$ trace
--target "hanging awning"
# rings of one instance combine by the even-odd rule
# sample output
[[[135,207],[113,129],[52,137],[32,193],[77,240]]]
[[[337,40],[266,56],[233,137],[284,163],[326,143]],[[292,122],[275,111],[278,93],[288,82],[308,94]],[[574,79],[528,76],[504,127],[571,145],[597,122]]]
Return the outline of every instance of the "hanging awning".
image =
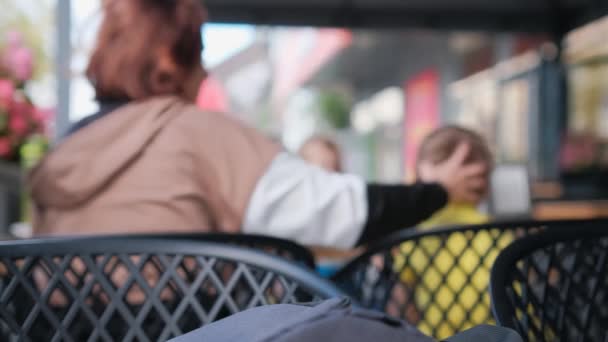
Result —
[[[418,28],[523,32],[543,32],[561,35],[570,30],[592,20],[608,14],[608,1],[604,0],[203,0],[210,11],[211,21],[247,23],[261,25],[289,25],[356,28]]]

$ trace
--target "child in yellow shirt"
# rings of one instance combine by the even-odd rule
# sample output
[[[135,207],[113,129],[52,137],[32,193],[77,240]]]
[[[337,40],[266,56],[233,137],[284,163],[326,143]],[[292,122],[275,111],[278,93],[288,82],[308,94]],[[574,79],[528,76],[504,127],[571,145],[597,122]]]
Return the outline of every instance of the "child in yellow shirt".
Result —
[[[488,237],[474,237],[469,246],[463,233],[450,236],[443,247],[441,237],[426,237],[417,246],[404,244],[401,249],[410,249],[409,263],[411,267],[404,270],[401,275],[404,282],[416,285],[413,295],[420,317],[419,328],[424,332],[430,334],[435,329],[434,337],[439,339],[448,337],[473,325],[486,323],[490,314],[490,304],[486,289],[489,279],[489,272],[485,269],[474,267],[481,262],[479,254],[492,253],[492,240]],[[459,145],[466,143],[469,147],[469,152],[464,165],[484,163],[487,167],[478,188],[480,201],[486,197],[488,190],[489,176],[494,163],[489,147],[480,135],[470,130],[452,125],[436,130],[424,139],[419,150],[417,164],[417,176],[422,179],[426,177],[425,173],[433,173],[433,166],[448,159]],[[489,221],[489,217],[478,210],[479,202],[450,203],[419,226],[423,230],[443,226],[481,224]],[[454,268],[455,261],[453,255],[463,255]],[[426,252],[410,254],[413,248]],[[440,249],[448,251],[438,253],[431,261],[432,255]],[[477,293],[484,293],[481,298],[483,305],[477,304],[480,299]],[[469,276],[471,281],[466,283]],[[453,301],[459,304],[452,305]]]
[[[477,188],[479,195],[474,202],[463,202],[455,203],[451,202],[443,209],[438,212],[420,226],[424,228],[460,224],[477,224],[487,222],[489,218],[477,209],[480,204],[485,198],[489,189],[489,177],[494,165],[494,158],[484,138],[472,130],[456,126],[447,126],[434,131],[423,140],[418,151],[416,170],[419,179],[429,178],[428,174],[432,174],[435,166],[447,160],[455,151],[458,146],[465,144],[469,147],[468,154],[464,162],[465,165],[476,164],[486,165],[485,172],[480,178],[481,182]]]

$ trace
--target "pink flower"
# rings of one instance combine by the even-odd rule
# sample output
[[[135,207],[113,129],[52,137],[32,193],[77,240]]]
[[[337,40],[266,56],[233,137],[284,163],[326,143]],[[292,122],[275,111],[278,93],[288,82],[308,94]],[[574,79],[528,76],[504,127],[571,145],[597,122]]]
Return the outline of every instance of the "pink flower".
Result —
[[[48,134],[48,127],[50,123],[54,116],[54,111],[51,109],[46,109],[34,108],[32,114],[31,112],[32,117],[31,118],[33,122],[33,129],[35,133],[44,134]]]
[[[32,108],[32,106],[27,100],[25,97],[23,97],[21,93],[16,93],[14,99],[13,97],[12,105],[9,111],[11,116],[20,116],[25,117]]]
[[[6,66],[16,79],[20,81],[24,81],[28,80],[32,77],[33,69],[33,56],[31,50],[25,47],[19,46],[9,47],[5,52],[4,58],[4,62]]]
[[[0,107],[2,107],[7,108],[10,104],[11,103],[14,96],[15,88],[13,84],[10,80],[0,79]]]
[[[24,97],[19,100],[14,101],[9,111],[8,128],[9,134],[13,136],[17,139],[23,138],[28,132],[30,119],[34,112],[34,108]]]
[[[44,109],[40,108],[35,108],[32,116],[34,121],[41,124],[45,125],[53,119],[54,115],[54,110],[49,108]]]
[[[20,137],[24,135],[27,131],[28,127],[28,123],[27,122],[24,118],[23,116],[11,116],[9,123],[9,129],[11,133]]]
[[[10,155],[11,151],[11,144],[9,139],[5,137],[1,137],[0,140],[0,156],[2,157],[6,157]]]
[[[21,33],[17,31],[11,31],[6,34],[6,37],[7,45],[11,47],[18,47],[23,46],[23,37]]]

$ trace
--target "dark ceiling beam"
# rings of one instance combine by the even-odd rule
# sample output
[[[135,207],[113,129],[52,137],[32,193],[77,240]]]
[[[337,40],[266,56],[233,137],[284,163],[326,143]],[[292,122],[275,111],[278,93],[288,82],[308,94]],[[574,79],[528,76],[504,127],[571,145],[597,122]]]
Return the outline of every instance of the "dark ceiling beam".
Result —
[[[546,5],[547,9],[547,14],[550,19],[551,23],[551,27],[548,31],[554,41],[560,46],[564,36],[569,29],[570,29],[567,24],[566,14],[562,8],[560,4],[560,0],[545,0]]]
[[[275,7],[271,8],[222,5],[221,0],[217,2],[207,1],[211,22],[232,23],[245,23],[263,25],[309,26],[361,28],[425,28],[445,30],[472,30],[526,32],[547,32],[553,29],[554,21],[543,11],[498,12],[488,11],[462,10],[417,10],[385,9],[329,8],[316,8],[304,5],[300,7]]]
[[[577,10],[571,15],[570,20],[567,24],[569,29],[571,30],[578,27],[607,15],[608,15],[608,0],[588,0],[587,5],[583,8]]]
[[[272,7],[258,6],[238,6],[224,4],[222,0],[206,0],[212,22],[246,23],[262,25],[310,26],[360,28],[424,28],[444,30],[477,30],[507,32],[553,32],[555,23],[547,10],[507,12],[474,10],[443,10],[439,9],[423,10],[407,10],[391,8],[379,9],[364,9],[342,6],[335,8],[307,6],[305,0],[300,7],[286,6],[276,6]]]

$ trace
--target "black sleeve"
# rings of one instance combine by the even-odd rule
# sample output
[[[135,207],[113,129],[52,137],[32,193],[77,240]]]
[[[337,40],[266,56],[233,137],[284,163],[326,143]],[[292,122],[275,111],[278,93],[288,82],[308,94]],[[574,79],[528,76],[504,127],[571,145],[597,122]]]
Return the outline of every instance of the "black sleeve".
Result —
[[[365,244],[385,236],[398,230],[404,228],[412,227],[428,218],[447,204],[448,198],[448,194],[442,186],[437,184],[393,185],[382,185],[368,184],[367,189],[368,213],[368,218],[362,234],[357,245]]]

